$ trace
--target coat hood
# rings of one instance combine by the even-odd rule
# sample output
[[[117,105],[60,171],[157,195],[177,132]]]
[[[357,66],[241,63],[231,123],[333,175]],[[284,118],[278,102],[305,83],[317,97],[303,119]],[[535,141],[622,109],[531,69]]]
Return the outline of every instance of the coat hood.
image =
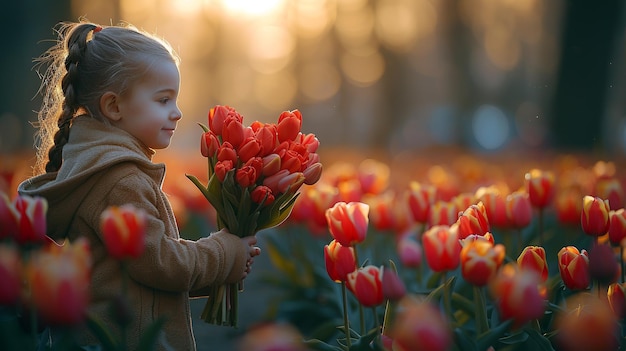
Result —
[[[20,195],[44,197],[48,202],[47,224],[49,236],[55,239],[59,239],[64,237],[78,207],[100,177],[109,169],[117,164],[128,162],[135,163],[139,169],[149,175],[161,185],[165,172],[165,166],[161,164],[155,164],[151,161],[154,151],[146,147],[138,140],[123,130],[114,126],[108,125],[88,116],[77,116],[73,122],[68,142],[63,149],[63,162],[59,171],[43,174],[26,180],[17,187]]]

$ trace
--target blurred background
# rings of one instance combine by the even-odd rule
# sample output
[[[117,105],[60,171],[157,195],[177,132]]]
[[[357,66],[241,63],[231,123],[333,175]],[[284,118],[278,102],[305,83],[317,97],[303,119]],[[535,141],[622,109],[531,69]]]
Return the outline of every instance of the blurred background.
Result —
[[[2,54],[0,58],[0,151],[4,155],[32,151],[36,112],[40,101],[37,93],[40,81],[32,61],[50,47],[55,38],[53,27],[61,21],[75,21],[82,17],[104,25],[128,22],[167,39],[181,55],[182,85],[180,103],[184,116],[170,151],[191,148],[197,151],[199,130],[196,122],[205,122],[208,109],[215,104],[231,105],[244,115],[244,121],[274,122],[283,110],[301,109],[304,117],[303,130],[317,134],[323,148],[340,147],[388,152],[428,150],[433,147],[457,147],[479,153],[513,150],[553,150],[597,152],[615,157],[626,154],[626,78],[624,34],[625,6],[622,0],[591,1],[587,0],[241,0],[119,0],[102,1],[72,0],[4,1],[0,19]]]

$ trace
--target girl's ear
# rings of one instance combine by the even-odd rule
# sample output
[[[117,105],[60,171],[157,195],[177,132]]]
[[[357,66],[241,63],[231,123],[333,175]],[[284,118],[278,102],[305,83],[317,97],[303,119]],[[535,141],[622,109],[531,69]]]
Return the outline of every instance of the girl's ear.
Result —
[[[112,92],[108,91],[103,94],[100,99],[100,109],[102,114],[107,118],[112,121],[119,121],[122,117],[121,110],[119,104],[120,104],[120,100],[118,95]]]

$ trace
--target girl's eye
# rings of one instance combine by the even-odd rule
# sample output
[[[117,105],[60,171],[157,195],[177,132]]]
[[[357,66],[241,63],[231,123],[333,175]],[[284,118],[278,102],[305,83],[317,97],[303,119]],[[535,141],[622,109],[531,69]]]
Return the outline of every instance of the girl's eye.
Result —
[[[161,98],[159,101],[160,103],[165,104],[171,99],[167,98]]]

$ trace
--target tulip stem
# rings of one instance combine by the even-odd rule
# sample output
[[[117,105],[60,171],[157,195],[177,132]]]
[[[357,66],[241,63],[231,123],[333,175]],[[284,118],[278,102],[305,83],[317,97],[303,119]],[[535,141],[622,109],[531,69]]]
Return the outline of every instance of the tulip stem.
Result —
[[[619,261],[622,273],[622,284],[624,281],[624,247],[620,242],[619,249]]]
[[[449,285],[447,281],[447,271],[442,272],[443,295],[444,303],[444,308],[446,316],[452,320],[451,294]]]
[[[543,208],[540,208],[539,210],[538,217],[538,221],[539,237],[540,245],[543,246],[544,244],[543,221],[544,223],[544,212]]]
[[[125,298],[128,296],[128,268],[127,264],[128,264],[126,260],[122,260],[121,263],[122,276],[121,289],[122,297]],[[122,350],[128,350],[127,339],[127,323],[121,327],[120,333],[121,331],[121,346]]]
[[[376,309],[376,305],[372,307],[372,311],[374,318],[374,328],[377,328],[378,331],[376,339],[380,338],[381,330],[382,327],[381,327]]]
[[[476,311],[475,315],[476,321],[477,335],[479,336],[488,331],[489,328],[486,313],[486,307],[485,298],[483,294],[483,289],[478,286],[474,286],[474,298]]]
[[[365,332],[365,323],[364,312],[362,304],[359,303],[360,324],[360,331],[362,336]],[[358,251],[356,245],[353,245],[355,260],[357,267],[357,269],[361,267],[361,265],[358,258]]]
[[[346,350],[349,350],[351,346],[351,340],[349,322],[347,304],[347,299],[346,284],[343,280],[341,283],[342,290],[343,308],[344,326],[346,338]]]

